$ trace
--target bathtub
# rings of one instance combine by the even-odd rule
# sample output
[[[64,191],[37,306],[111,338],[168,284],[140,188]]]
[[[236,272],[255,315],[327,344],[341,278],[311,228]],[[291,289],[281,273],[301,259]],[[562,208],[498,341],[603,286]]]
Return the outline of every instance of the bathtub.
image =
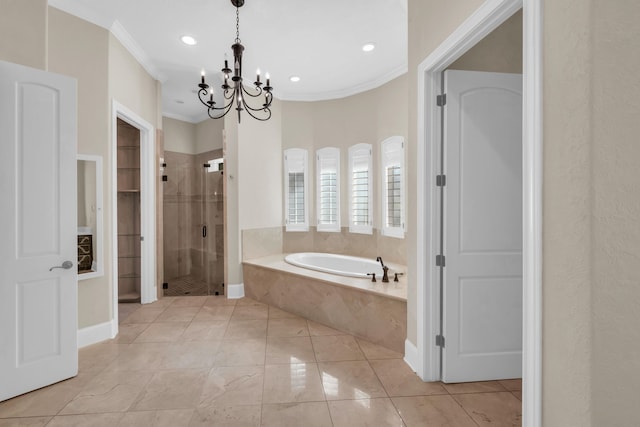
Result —
[[[380,263],[374,260],[352,256],[324,253],[305,252],[290,254],[285,257],[285,261],[290,264],[300,267],[322,272],[351,277],[368,278],[367,273],[375,273],[378,279],[382,278],[383,271]]]

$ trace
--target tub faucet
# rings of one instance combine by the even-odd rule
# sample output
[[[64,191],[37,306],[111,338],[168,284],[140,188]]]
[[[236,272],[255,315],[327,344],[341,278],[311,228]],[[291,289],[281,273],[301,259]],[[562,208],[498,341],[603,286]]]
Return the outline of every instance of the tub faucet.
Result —
[[[380,262],[381,265],[383,270],[383,275],[382,282],[387,283],[389,282],[388,273],[389,268],[388,267],[384,265],[382,258],[379,255],[376,259],[376,261]]]

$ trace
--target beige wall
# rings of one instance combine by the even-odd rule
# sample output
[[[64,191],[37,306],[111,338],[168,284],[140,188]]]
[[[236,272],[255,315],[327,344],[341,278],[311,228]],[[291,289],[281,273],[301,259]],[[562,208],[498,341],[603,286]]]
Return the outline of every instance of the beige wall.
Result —
[[[196,136],[196,125],[192,123],[166,117],[163,117],[164,135],[164,150],[180,153],[189,154],[196,154],[195,144]]]
[[[109,321],[111,317],[111,285],[112,281],[111,242],[111,199],[109,195],[110,159],[108,83],[108,31],[54,8],[49,8],[48,33],[49,59],[49,71],[76,77],[78,84],[78,152],[84,154],[100,155],[103,159],[104,168],[103,181],[103,205],[104,219],[103,242],[95,242],[102,245],[104,261],[104,276],[79,282],[78,289],[78,320],[80,328]]]
[[[148,74],[144,68],[118,40],[115,36],[109,33],[109,93],[110,97],[138,115],[155,127],[161,126],[161,119],[159,122],[157,111],[157,104],[162,102],[158,88],[161,84]]]
[[[590,24],[592,48],[591,59],[591,140],[591,204],[592,250],[590,260],[591,269],[593,338],[591,358],[592,366],[592,389],[593,426],[613,426],[634,425],[638,423],[638,392],[640,385],[640,138],[640,2],[633,0],[605,2],[593,0]]]
[[[522,73],[522,65],[523,51],[522,47],[523,33],[522,10],[520,10],[504,22],[448,67],[448,69],[457,70],[511,73]]]
[[[196,124],[194,141],[195,153],[198,154],[218,149],[222,149],[222,134],[224,126],[224,121],[221,119],[207,119]]]
[[[47,17],[48,9],[46,0],[0,0],[0,60],[11,62],[43,70],[47,70]]]
[[[309,216],[310,224],[316,224],[315,193],[315,151],[324,147],[336,147],[340,149],[341,165],[341,227],[348,227],[348,183],[346,179],[348,168],[348,147],[360,143],[372,144],[374,177],[378,177],[380,158],[380,143],[388,137],[397,135],[407,138],[407,76],[403,75],[375,89],[345,98],[335,100],[315,102],[283,102],[282,149],[293,148],[306,148],[309,153],[309,171],[310,183]],[[374,179],[374,202],[373,206],[374,228],[381,229],[380,179]]]

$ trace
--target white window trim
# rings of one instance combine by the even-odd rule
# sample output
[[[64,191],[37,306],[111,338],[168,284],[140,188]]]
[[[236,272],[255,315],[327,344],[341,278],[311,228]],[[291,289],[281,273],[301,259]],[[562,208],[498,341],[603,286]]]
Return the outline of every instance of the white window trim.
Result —
[[[284,211],[285,231],[290,232],[304,232],[309,231],[309,204],[308,155],[307,150],[298,148],[284,150]],[[298,168],[301,166],[304,177],[304,223],[289,224],[289,174],[296,163]]]
[[[348,192],[349,232],[361,234],[373,234],[373,205],[372,201],[373,197],[373,181],[372,158],[372,144],[361,143],[350,147],[348,151]],[[353,207],[352,203],[353,195],[353,167],[354,159],[368,156],[368,201],[369,223],[368,225],[357,225],[353,224]]]
[[[381,213],[381,234],[389,237],[404,238],[406,218],[406,202],[405,198],[406,190],[406,178],[404,140],[401,136],[392,136],[381,142],[381,198],[382,202]],[[400,185],[401,227],[388,226],[387,223],[388,200],[386,168],[394,164],[399,164],[400,170]]]
[[[340,171],[341,167],[340,162],[340,152],[339,148],[331,147],[326,147],[316,151],[316,206],[317,232],[341,232],[341,223],[340,219],[341,213],[340,198],[341,200],[340,189]],[[321,179],[322,165],[324,161],[331,161],[335,162],[336,168],[336,208],[337,220],[335,224],[325,224],[321,223]]]

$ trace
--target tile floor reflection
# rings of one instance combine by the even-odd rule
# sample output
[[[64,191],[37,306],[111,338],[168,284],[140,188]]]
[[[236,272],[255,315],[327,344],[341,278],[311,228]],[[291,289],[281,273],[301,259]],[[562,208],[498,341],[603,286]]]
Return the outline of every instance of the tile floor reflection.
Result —
[[[521,426],[521,381],[515,380],[457,384],[423,383],[409,368],[398,353],[250,299],[231,300],[215,296],[168,297],[150,305],[120,304],[120,333],[116,339],[80,349],[80,374],[72,379],[0,403],[0,427],[11,426],[273,426],[279,427],[354,426]]]

